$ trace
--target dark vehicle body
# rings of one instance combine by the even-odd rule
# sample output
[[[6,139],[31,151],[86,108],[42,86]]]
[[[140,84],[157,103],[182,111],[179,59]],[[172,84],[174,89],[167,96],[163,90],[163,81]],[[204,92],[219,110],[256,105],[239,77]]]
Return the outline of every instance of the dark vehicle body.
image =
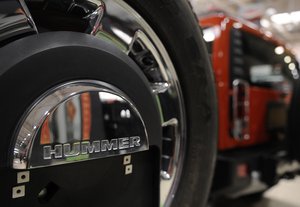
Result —
[[[280,178],[291,174],[298,166],[289,155],[289,146],[291,142],[287,134],[289,108],[293,94],[294,83],[299,77],[298,63],[289,49],[282,43],[278,41],[269,34],[260,30],[255,26],[220,14],[202,18],[199,22],[204,29],[204,36],[211,54],[212,63],[214,70],[219,106],[219,129],[218,158],[212,191],[212,195],[222,195],[234,197],[256,193],[261,193],[276,183]]]

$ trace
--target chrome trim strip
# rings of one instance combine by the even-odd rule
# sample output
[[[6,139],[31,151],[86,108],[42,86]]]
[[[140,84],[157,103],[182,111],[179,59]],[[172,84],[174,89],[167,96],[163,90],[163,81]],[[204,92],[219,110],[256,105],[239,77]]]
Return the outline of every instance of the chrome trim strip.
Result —
[[[90,19],[90,23],[92,26],[91,36],[92,35],[96,35],[96,34],[99,30],[101,26],[101,22],[103,17],[105,13],[105,5],[103,1],[100,0],[96,3],[98,3],[98,8],[93,12],[86,17],[86,18]]]
[[[176,118],[172,118],[162,124],[162,127],[172,127],[173,131],[173,136],[169,136],[168,134],[163,134],[163,146],[165,142],[169,143],[162,147],[170,154],[166,155],[163,149],[162,154],[162,158],[166,160],[163,161],[167,161],[167,165],[165,162],[161,170],[161,178],[165,181],[169,180],[174,176],[174,172],[173,171],[175,167],[176,163],[175,162],[179,159],[180,145],[177,143],[179,140],[178,121]]]
[[[242,140],[246,140],[250,139],[249,128],[249,119],[250,101],[249,97],[250,93],[250,87],[248,82],[244,80],[240,79],[237,79],[232,82],[233,87],[233,116],[233,126],[232,130],[234,139],[241,141]],[[241,87],[244,87],[244,98],[243,103],[240,103],[239,96],[239,92],[240,94]],[[243,118],[240,118],[238,114],[240,113],[239,107],[243,107],[243,110],[244,114]]]
[[[35,23],[29,10],[24,0],[19,0],[20,6],[21,4],[22,9],[27,17],[28,18],[28,22],[30,23],[37,34],[38,34],[38,30]]]

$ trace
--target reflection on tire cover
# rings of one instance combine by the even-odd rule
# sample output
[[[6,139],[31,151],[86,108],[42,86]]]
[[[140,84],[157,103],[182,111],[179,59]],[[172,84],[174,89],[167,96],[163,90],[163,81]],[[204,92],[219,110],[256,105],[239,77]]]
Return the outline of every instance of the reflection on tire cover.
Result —
[[[62,164],[68,162],[78,161],[109,156],[123,154],[142,150],[146,150],[144,141],[147,140],[144,125],[140,117],[134,109],[131,104],[121,97],[111,93],[105,92],[87,92],[74,96],[60,105],[47,117],[38,133],[39,141],[34,143],[30,164],[31,167],[35,167]]]

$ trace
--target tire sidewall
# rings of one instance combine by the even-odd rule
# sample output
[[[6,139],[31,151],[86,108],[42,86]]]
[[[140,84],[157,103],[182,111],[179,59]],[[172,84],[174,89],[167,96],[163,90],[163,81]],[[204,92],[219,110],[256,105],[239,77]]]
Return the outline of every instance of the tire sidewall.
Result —
[[[169,53],[176,70],[180,82],[184,100],[186,113],[187,139],[183,170],[178,188],[173,202],[171,207],[196,206],[204,206],[206,202],[213,174],[213,170],[216,156],[217,130],[217,105],[214,81],[211,67],[200,29],[187,1],[181,0],[155,0],[151,1],[143,0],[126,0],[130,5],[139,12],[157,34]]]

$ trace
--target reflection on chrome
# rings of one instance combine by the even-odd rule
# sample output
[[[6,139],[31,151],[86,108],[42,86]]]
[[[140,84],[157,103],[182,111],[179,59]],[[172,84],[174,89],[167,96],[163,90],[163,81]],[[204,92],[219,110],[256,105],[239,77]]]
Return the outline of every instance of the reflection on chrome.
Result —
[[[239,140],[247,140],[251,138],[249,132],[249,122],[250,100],[249,96],[250,92],[250,87],[248,82],[244,80],[240,79],[235,79],[233,82],[233,94],[232,113],[233,121],[232,132],[234,139]]]
[[[110,85],[97,81],[84,80],[84,81],[69,82],[49,91],[41,97],[32,107],[20,124],[20,128],[17,133],[17,140],[14,148],[13,163],[13,169],[24,169],[50,166],[74,162],[143,151],[149,148],[147,133],[142,118],[132,102],[122,92]],[[121,116],[125,111],[125,117]]]
[[[95,35],[99,30],[101,27],[101,22],[105,12],[105,5],[101,0],[97,1],[97,9],[96,9],[91,13],[89,14],[84,18],[89,19],[89,23],[91,27],[91,35]]]
[[[12,38],[18,35],[29,34],[37,33],[37,30],[30,13],[27,7],[23,1],[11,0],[13,1],[0,1],[0,42],[3,40],[8,40],[6,39]]]
[[[177,131],[176,135],[172,137],[172,141],[171,145],[174,150],[172,156],[172,163],[171,161],[167,173],[163,168],[161,173],[162,177],[161,190],[161,206],[170,207],[178,187],[183,165],[186,138],[185,127],[185,118],[184,105],[178,79],[172,62],[164,46],[153,30],[141,16],[123,0],[103,0],[106,6],[105,15],[103,16],[101,29],[95,36],[99,38],[108,40],[127,54],[137,63],[148,80],[151,88],[157,99],[157,103],[161,111],[161,118],[162,126],[169,126],[170,124],[168,120],[177,121],[176,125],[172,122],[170,127]],[[165,180],[165,172],[171,178]],[[165,148],[169,146],[168,144]]]

